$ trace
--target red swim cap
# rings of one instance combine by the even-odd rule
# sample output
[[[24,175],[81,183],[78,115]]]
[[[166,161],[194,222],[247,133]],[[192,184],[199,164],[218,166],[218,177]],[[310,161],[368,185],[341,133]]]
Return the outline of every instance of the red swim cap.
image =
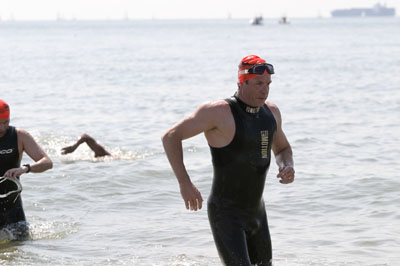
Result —
[[[267,62],[263,59],[255,55],[251,55],[244,57],[241,61],[238,66],[239,70],[237,71],[239,72],[242,70],[248,69],[252,67],[253,65],[262,63],[266,63]],[[238,72],[238,77],[239,83],[242,83],[255,77],[260,76],[256,74],[239,74]]]
[[[0,99],[0,119],[9,119],[10,115],[10,111],[9,106],[6,102]]]

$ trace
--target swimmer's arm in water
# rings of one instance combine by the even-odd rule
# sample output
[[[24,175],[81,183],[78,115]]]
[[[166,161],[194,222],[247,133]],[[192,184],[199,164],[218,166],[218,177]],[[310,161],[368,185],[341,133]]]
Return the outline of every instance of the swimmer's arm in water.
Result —
[[[30,172],[36,173],[40,173],[52,168],[52,162],[48,155],[47,155],[28,132],[22,129],[17,129],[18,139],[18,145],[20,157],[20,161],[22,158],[22,154],[24,150],[32,160],[33,159],[35,162],[34,164],[30,164]],[[18,168],[9,169],[4,175],[6,177],[14,178],[21,175],[25,173],[29,170],[27,166],[23,166]]]
[[[188,209],[196,211],[202,208],[202,204],[203,200],[200,193],[196,187],[191,181],[184,164],[183,157],[182,141],[198,134],[212,130],[216,128],[215,118],[218,111],[215,104],[211,103],[206,103],[199,106],[194,113],[186,117],[172,127],[162,136],[162,140],[166,155],[177,178],[180,187],[180,191],[186,207]]]
[[[62,148],[62,152],[61,152],[63,155],[74,152],[78,147],[79,145],[83,143],[87,143],[87,144],[95,154],[95,157],[110,156],[111,154],[105,150],[105,148],[96,142],[97,141],[90,136],[84,132],[75,144]]]
[[[277,130],[274,137],[272,145],[272,149],[275,155],[276,161],[279,168],[279,173],[277,174],[277,178],[281,178],[280,183],[285,184],[293,183],[295,174],[294,167],[293,155],[291,147],[282,129],[282,121],[281,114],[278,107],[271,103],[266,103],[272,112],[275,118],[277,125]]]

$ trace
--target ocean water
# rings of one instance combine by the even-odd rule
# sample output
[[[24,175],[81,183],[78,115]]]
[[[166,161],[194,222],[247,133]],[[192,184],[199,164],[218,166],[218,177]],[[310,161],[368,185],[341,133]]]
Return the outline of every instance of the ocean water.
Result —
[[[202,102],[222,99],[230,96],[236,91],[237,63],[246,55],[257,54],[274,64],[276,73],[273,77],[269,100],[279,105],[283,118],[283,128],[294,150],[296,181],[288,186],[278,183],[276,165],[272,164],[268,175],[264,193],[273,246],[275,266],[400,266],[400,150],[400,18],[329,19],[293,19],[290,25],[279,25],[276,20],[267,20],[263,26],[250,26],[246,20],[231,20],[73,21],[35,22],[0,21],[0,97],[11,105],[11,125],[28,130],[54,161],[54,169],[41,174],[28,174],[21,177],[25,212],[31,228],[32,240],[0,245],[0,265],[221,265],[208,224],[206,206],[199,212],[186,211],[180,196],[178,185],[165,156],[160,139],[161,135],[178,120],[191,113]],[[212,179],[211,156],[203,135],[184,141],[184,157],[189,174],[205,200],[209,195]],[[73,143],[82,132],[92,135],[113,154],[114,158],[96,159],[86,146],[79,147],[75,153],[66,156],[60,155],[60,148]],[[24,154],[23,164],[32,161]]]

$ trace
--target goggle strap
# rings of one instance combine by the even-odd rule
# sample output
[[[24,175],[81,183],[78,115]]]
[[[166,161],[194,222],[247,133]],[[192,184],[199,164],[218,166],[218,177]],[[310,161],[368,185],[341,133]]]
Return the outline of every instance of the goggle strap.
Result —
[[[22,191],[22,187],[19,181],[9,178],[4,177],[0,177],[0,183],[2,183],[6,181],[7,180],[12,181],[17,187],[17,189],[10,191],[4,194],[0,194],[0,198],[6,198],[11,195],[15,193],[20,193]],[[14,200],[13,203],[18,199],[18,195]]]

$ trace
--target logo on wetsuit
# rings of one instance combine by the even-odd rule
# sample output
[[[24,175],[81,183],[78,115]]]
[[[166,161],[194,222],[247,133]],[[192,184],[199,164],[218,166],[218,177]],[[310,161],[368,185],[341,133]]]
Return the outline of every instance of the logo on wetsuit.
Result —
[[[261,137],[261,158],[268,158],[268,147],[269,141],[268,130],[264,131],[260,131]]]
[[[13,152],[13,149],[9,149],[5,150],[0,150],[0,154],[9,154]]]

